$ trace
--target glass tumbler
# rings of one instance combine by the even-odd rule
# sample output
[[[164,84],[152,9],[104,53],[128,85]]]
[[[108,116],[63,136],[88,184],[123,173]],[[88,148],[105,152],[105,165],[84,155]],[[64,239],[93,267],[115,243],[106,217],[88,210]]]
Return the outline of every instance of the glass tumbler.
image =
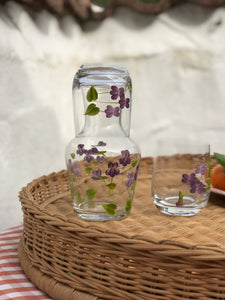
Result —
[[[181,216],[193,216],[200,212],[207,204],[210,193],[210,146],[206,144],[181,142],[158,142],[155,151],[153,163],[152,186],[152,196],[154,203],[160,212],[168,215]]]

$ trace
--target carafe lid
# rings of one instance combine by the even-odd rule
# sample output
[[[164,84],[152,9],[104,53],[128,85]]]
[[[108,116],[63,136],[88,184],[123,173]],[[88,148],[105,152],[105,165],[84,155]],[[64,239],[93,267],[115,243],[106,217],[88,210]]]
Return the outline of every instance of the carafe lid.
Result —
[[[83,86],[87,86],[92,85],[96,86],[99,85],[125,85],[130,81],[130,77],[128,72],[126,68],[123,66],[119,64],[86,64],[81,66],[76,74],[75,78],[76,82],[78,80],[79,84]]]

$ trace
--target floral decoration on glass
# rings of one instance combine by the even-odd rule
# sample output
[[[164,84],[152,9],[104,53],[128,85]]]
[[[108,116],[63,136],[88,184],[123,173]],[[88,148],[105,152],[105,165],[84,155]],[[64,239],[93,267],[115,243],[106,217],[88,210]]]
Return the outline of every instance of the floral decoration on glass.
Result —
[[[73,82],[73,97],[75,132],[76,135],[69,144],[66,149],[66,162],[68,170],[69,178],[74,210],[77,216],[86,220],[98,221],[117,220],[127,217],[131,210],[139,163],[141,158],[139,149],[129,137],[132,93],[132,88],[131,79],[128,71],[123,66],[107,64],[108,65],[91,64],[81,66],[75,76]]]
[[[202,163],[200,166],[199,164],[195,166],[195,172],[194,172],[190,174],[182,174],[182,177],[181,182],[185,184],[189,185],[190,189],[189,192],[192,194],[196,193],[201,194],[207,191],[207,190],[210,191],[210,162],[207,167],[206,163]],[[179,199],[176,203],[177,208],[178,207],[182,207],[183,205],[183,199],[185,195],[180,190],[179,192]]]
[[[68,161],[67,165],[70,182],[72,198],[80,205],[84,204],[90,207],[97,204],[92,201],[98,199],[98,201],[102,207],[109,216],[114,216],[118,210],[123,212],[123,210],[127,213],[130,211],[139,167],[139,155],[131,155],[128,150],[122,150],[120,156],[116,157],[106,157],[106,150],[99,150],[99,147],[103,147],[107,144],[100,140],[97,145],[93,145],[90,149],[85,149],[84,144],[79,144],[74,152],[70,154],[71,157]],[[74,160],[78,156],[79,160]]]
[[[87,93],[87,101],[90,102],[97,102],[89,104],[85,112],[85,115],[94,116],[100,113],[105,113],[106,118],[119,117],[121,109],[125,109],[130,107],[130,99],[127,97],[126,99],[125,92],[126,92],[124,88],[123,87],[111,86],[111,89],[107,92],[98,92],[96,88],[92,85],[89,89]],[[98,99],[99,94],[110,94],[111,98],[113,101],[105,101],[103,102],[99,100]],[[106,105],[106,109],[104,111],[100,109],[101,108],[96,105],[96,103],[104,103],[109,105]],[[127,84],[126,90],[129,90],[129,85]]]

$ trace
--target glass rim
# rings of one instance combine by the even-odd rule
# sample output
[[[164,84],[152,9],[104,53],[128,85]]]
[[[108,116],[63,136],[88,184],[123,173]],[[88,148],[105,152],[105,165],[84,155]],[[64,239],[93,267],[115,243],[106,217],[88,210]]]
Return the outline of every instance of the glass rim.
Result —
[[[172,140],[166,141],[162,140],[158,140],[153,148],[154,152],[152,156],[154,157],[166,155],[183,154],[198,154],[209,153],[210,155],[210,147],[211,149],[210,143],[196,141],[178,140]]]

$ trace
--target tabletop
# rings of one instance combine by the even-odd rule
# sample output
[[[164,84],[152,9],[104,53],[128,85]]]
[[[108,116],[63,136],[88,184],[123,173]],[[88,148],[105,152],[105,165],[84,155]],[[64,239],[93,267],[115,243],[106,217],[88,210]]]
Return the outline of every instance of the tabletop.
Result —
[[[9,299],[18,300],[47,300],[51,299],[46,294],[41,291],[28,279],[19,263],[18,254],[18,244],[23,232],[23,225],[18,226],[7,229],[0,232],[0,300],[5,300]]]

